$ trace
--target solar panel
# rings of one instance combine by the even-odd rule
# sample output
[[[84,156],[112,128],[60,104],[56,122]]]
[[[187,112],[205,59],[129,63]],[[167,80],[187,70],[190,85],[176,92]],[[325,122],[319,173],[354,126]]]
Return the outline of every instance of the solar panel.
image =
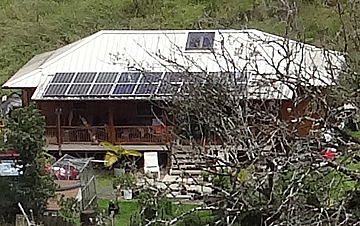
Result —
[[[138,80],[140,76],[140,72],[123,72],[120,77],[118,81],[118,83],[136,83]]]
[[[208,72],[208,76],[213,77],[214,76],[218,76],[219,74],[219,72]]]
[[[145,72],[147,73],[143,73],[143,75],[140,81],[141,82],[151,82],[149,83],[159,82],[163,73],[164,72]]]
[[[56,73],[54,76],[54,77],[51,82],[52,83],[70,83],[72,80],[75,74],[76,73]]]
[[[113,84],[94,84],[92,88],[89,93],[89,94],[94,95],[103,95],[110,94],[111,90],[113,86]]]
[[[157,84],[139,84],[135,92],[135,94],[146,95],[153,94],[155,91],[157,87]]]
[[[236,85],[246,83],[248,74],[248,72],[222,72],[220,73],[220,77],[218,76],[214,77],[216,78],[220,78],[225,79],[232,84]]]
[[[191,89],[194,84],[204,85],[207,79],[216,79],[225,78],[227,81],[236,86],[246,83],[249,72],[228,72],[210,72],[206,73],[201,71],[199,72],[144,72],[144,73],[136,71],[132,72],[82,72],[76,73],[72,72],[64,73],[56,73],[45,91],[44,96],[81,95],[90,95],[94,96],[99,95],[115,95],[119,96],[124,95],[136,95],[141,96],[154,94],[161,95],[169,95],[178,92],[185,93],[189,93],[189,89]]]
[[[67,94],[73,94],[78,95],[87,94],[88,90],[89,90],[91,85],[89,84],[72,84]]]
[[[182,79],[182,74],[184,73],[176,72],[166,72],[164,78],[165,81],[172,82],[180,82],[184,79]]]
[[[117,72],[100,72],[98,75],[97,79],[96,79],[95,83],[114,83],[118,74],[120,73]]]
[[[235,87],[235,90],[239,91],[237,92],[242,92],[246,90],[247,90],[248,86],[246,84],[242,83],[237,83]]]
[[[249,74],[248,72],[236,72],[235,75],[236,83],[245,83],[247,80],[247,78]]]
[[[113,94],[132,94],[134,89],[136,85],[134,84],[117,84],[113,92]]]
[[[80,72],[79,74],[78,72],[73,82],[74,83],[92,83],[97,73],[95,72]]]
[[[180,86],[179,84],[164,83],[164,81],[160,86],[158,90],[157,94],[173,94],[177,92]]]
[[[182,82],[202,82],[206,80],[207,76],[207,74],[203,72],[185,72],[181,74],[181,78]]]
[[[44,95],[45,96],[60,95],[64,95],[66,91],[69,86],[69,84],[50,84],[47,89]]]
[[[206,73],[202,72],[190,72],[190,76],[193,78],[200,79],[205,79],[207,77]]]
[[[180,91],[182,94],[188,94],[190,91],[191,84],[187,83],[185,83],[181,86]]]

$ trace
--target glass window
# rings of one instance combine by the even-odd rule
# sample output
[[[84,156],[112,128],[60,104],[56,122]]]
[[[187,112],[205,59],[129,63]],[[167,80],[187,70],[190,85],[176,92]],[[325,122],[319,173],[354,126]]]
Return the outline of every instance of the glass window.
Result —
[[[213,48],[213,43],[215,32],[189,32],[186,46],[186,50],[209,50]]]

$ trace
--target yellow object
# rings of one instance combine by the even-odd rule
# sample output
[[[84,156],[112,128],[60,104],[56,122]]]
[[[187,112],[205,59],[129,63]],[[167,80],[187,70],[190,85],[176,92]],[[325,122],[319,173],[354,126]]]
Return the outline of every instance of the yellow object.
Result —
[[[245,182],[247,179],[247,173],[245,169],[241,169],[241,171],[239,172],[237,176],[237,180],[241,182]]]
[[[103,142],[99,144],[102,145],[107,151],[107,152],[104,159],[105,161],[104,165],[106,166],[104,167],[111,167],[122,158],[125,156],[141,156],[141,153],[135,150],[129,150],[120,145],[114,145],[108,142]]]

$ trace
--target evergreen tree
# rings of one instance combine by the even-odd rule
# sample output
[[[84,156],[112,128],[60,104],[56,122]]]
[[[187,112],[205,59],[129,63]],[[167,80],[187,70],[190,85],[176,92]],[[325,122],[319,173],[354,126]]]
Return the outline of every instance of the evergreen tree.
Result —
[[[20,212],[17,203],[20,202],[26,211],[33,210],[36,217],[45,210],[49,198],[53,196],[55,190],[55,186],[50,174],[45,171],[46,157],[43,147],[44,145],[45,119],[34,105],[31,105],[26,107],[17,109],[12,112],[10,117],[5,124],[5,133],[3,134],[5,142],[3,146],[4,150],[14,150],[19,153],[18,166],[20,169],[20,176],[11,178],[0,178],[0,190],[2,191],[0,195],[0,219],[7,221],[13,221],[16,213]]]

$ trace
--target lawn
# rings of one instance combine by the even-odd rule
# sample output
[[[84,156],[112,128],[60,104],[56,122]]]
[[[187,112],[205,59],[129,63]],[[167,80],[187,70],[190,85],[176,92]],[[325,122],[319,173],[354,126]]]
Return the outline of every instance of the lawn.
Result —
[[[112,186],[113,176],[105,175],[96,175],[96,188],[98,195],[97,204],[98,202],[98,210],[103,211],[103,210],[107,211],[108,205],[110,200],[114,200],[116,198],[112,192],[113,190]],[[120,214],[117,215],[115,219],[115,226],[125,226],[129,225],[130,216],[137,211],[139,207],[138,208],[137,200],[126,201],[123,200],[119,202],[120,210]],[[177,216],[194,208],[200,206],[199,204],[187,203],[181,203],[177,204],[173,203],[173,207],[174,215]],[[210,211],[202,211],[198,214],[203,219],[209,219]]]
[[[117,215],[115,221],[115,225],[118,226],[126,226],[129,224],[129,220],[132,213],[136,212],[138,208],[137,202],[136,200],[132,200],[130,201],[121,201],[119,202],[120,210],[120,214]],[[180,214],[188,211],[200,205],[196,204],[174,204],[174,210],[176,214],[177,215],[181,215]],[[100,211],[107,210],[108,205],[110,200],[106,199],[98,198],[98,208]],[[204,215],[208,215],[208,212],[207,214]],[[203,215],[205,214],[200,214]]]
[[[120,209],[120,214],[117,215],[115,221],[115,225],[118,226],[125,226],[129,224],[129,220],[132,213],[133,213],[138,209],[137,202],[135,201],[122,201],[119,203]],[[98,198],[98,208],[100,211],[105,210],[107,211],[108,203],[109,205],[109,200],[105,199]]]
[[[96,187],[97,195],[99,198],[111,200],[111,199],[115,199],[115,196],[113,192],[113,176],[105,175],[96,175]]]

